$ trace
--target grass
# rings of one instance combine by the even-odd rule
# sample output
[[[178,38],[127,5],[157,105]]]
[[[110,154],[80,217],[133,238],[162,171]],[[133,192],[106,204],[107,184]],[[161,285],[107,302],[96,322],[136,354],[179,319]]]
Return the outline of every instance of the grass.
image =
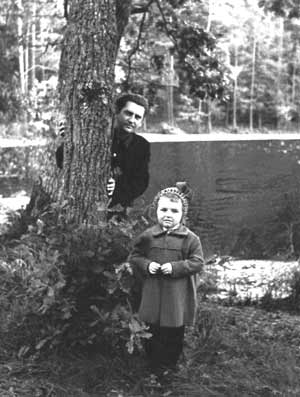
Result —
[[[165,396],[188,397],[200,397],[281,396],[300,396],[300,317],[282,312],[269,312],[253,307],[242,307],[226,306],[209,302],[203,302],[195,330],[188,330],[186,337],[185,356],[180,364],[180,369],[167,383],[160,385],[150,376],[141,353],[123,358],[117,357],[105,357],[96,352],[85,354],[57,354],[37,362],[20,360],[1,356],[0,375],[0,397],[14,396],[27,397],[41,396],[74,397],[98,396],[113,397]]]

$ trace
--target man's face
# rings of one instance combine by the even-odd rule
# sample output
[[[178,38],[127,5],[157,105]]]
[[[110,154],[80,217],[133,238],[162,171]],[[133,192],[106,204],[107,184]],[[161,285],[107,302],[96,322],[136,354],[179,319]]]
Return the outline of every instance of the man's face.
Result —
[[[115,126],[120,130],[122,130],[128,133],[135,132],[141,125],[144,117],[145,111],[144,107],[130,101],[129,100],[123,108],[122,108],[120,112],[116,114],[115,119]]]
[[[163,228],[170,229],[175,227],[179,225],[182,219],[183,212],[182,211],[182,204],[181,200],[176,201],[167,197],[162,196],[159,200],[157,208],[157,218],[158,222]]]

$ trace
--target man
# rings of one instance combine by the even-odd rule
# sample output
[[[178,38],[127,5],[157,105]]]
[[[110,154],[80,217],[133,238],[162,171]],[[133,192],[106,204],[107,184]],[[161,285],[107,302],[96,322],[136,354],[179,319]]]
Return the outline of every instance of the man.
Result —
[[[111,209],[119,204],[123,207],[125,215],[127,207],[132,206],[134,199],[142,195],[148,186],[149,180],[150,145],[148,141],[135,133],[142,124],[145,116],[148,110],[148,102],[143,96],[132,93],[123,93],[115,100],[115,110],[113,134],[111,152],[111,168],[112,176],[109,180],[107,186],[107,192],[110,198],[109,205]],[[62,145],[56,150],[56,162],[58,167],[62,169],[63,161],[63,148]]]
[[[131,206],[134,200],[142,194],[148,186],[149,180],[149,173],[148,168],[150,157],[150,144],[142,137],[136,134],[136,130],[141,126],[146,113],[148,110],[148,104],[144,97],[136,94],[127,93],[118,97],[115,103],[115,110],[114,131],[112,143],[112,156],[111,161],[112,177],[109,181],[108,186],[108,194],[111,195],[110,207],[120,204],[125,208]]]

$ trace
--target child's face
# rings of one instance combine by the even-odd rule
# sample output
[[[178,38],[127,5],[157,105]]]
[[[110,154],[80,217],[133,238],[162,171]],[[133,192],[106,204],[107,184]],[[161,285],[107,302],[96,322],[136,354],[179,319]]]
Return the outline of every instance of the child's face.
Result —
[[[183,215],[182,208],[182,204],[181,200],[175,201],[174,200],[164,196],[159,199],[157,210],[157,219],[159,224],[163,227],[168,229],[173,228],[180,224]]]

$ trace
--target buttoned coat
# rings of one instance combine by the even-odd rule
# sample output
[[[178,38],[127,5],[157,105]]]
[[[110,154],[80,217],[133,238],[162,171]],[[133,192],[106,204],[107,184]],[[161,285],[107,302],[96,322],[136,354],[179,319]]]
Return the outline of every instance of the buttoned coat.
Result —
[[[197,306],[197,279],[203,268],[203,253],[201,243],[199,237],[186,227],[182,225],[177,229],[172,231],[164,231],[158,224],[144,231],[136,240],[133,249],[129,258],[130,262],[141,276],[143,281],[141,301],[139,311],[139,316],[141,320],[151,324],[169,327],[179,327],[185,325],[193,325]],[[151,275],[148,270],[148,266],[153,261],[163,264],[169,262],[172,264],[172,275],[167,275],[158,274]]]

